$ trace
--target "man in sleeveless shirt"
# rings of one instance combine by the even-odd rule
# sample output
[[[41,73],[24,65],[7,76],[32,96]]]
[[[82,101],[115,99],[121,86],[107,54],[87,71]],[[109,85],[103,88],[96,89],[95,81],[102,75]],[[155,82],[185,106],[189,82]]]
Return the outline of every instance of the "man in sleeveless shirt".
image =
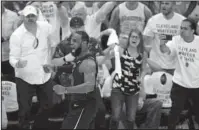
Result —
[[[113,10],[109,24],[109,27],[115,29],[119,37],[120,42],[121,46],[125,48],[127,44],[128,35],[129,35],[131,29],[132,29],[136,27],[137,28],[138,26],[139,30],[143,31],[145,24],[152,15],[152,13],[148,7],[143,4],[139,2],[133,1],[127,1],[129,2],[124,2],[120,4]],[[114,64],[114,60],[112,63]]]
[[[122,36],[125,40],[126,41],[131,29],[136,28],[137,28],[142,32],[148,19],[152,16],[152,12],[150,10],[147,6],[139,2],[133,1],[127,1],[129,2],[124,2],[120,4],[116,7],[112,13],[111,19],[110,22],[110,27],[116,30],[117,34],[121,37]],[[125,41],[124,45],[126,43]]]
[[[96,66],[97,67],[95,59],[91,54],[90,56],[88,49],[89,37],[87,33],[83,31],[77,31],[71,35],[71,39],[70,39],[72,50],[73,48],[76,52],[75,56],[76,58],[72,73],[73,77],[73,82],[72,86],[66,87],[66,92],[70,97],[70,105],[69,112],[65,118],[62,124],[62,128],[67,129],[84,129],[93,128],[95,116],[96,116],[96,106],[97,108],[96,101],[96,90],[95,83],[97,70]]]

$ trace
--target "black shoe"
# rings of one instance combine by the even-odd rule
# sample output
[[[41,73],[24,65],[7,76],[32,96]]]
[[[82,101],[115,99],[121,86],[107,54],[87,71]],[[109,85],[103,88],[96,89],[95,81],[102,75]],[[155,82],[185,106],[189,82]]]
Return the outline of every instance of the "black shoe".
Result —
[[[120,122],[116,121],[111,120],[110,122],[109,129],[118,129],[119,123]]]
[[[134,129],[134,122],[130,121],[127,121],[125,122],[127,129]]]
[[[19,124],[18,127],[20,129],[27,129],[31,130],[32,128],[32,124],[30,123],[26,123],[28,124]]]

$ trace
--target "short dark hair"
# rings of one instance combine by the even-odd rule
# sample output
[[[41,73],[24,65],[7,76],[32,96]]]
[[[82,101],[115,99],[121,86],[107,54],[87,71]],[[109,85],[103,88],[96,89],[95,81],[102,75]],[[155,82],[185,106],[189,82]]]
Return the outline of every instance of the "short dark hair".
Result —
[[[79,17],[73,17],[70,21],[70,27],[73,28],[79,28],[83,26],[84,26],[84,21]]]
[[[190,24],[191,29],[195,30],[194,31],[194,34],[196,34],[197,23],[192,19],[188,18],[186,19],[184,19],[183,22],[189,22]]]
[[[89,41],[89,37],[88,34],[84,31],[77,31],[74,33],[80,34],[78,35],[82,35],[81,36],[82,41],[86,41],[88,45]]]

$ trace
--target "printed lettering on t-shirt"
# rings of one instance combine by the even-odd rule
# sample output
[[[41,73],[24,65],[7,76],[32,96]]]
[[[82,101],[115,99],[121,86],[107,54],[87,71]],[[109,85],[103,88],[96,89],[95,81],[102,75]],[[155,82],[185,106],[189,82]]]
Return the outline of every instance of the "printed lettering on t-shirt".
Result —
[[[160,82],[162,74],[164,74],[164,72],[160,72],[162,71],[158,72],[157,72],[152,75],[155,80],[151,80],[154,82],[155,82],[153,89],[153,93],[157,94],[157,99],[161,101],[163,103],[163,107],[170,107],[172,102],[171,101],[170,94],[172,86],[172,76],[170,74],[166,73],[166,79],[167,79],[165,84],[164,85]]]
[[[156,88],[154,86],[153,91],[153,92],[157,94],[157,99],[161,101],[163,103],[163,107],[170,107],[171,106],[171,102],[170,93],[171,89],[170,86],[168,90],[168,87],[167,89],[164,87],[161,86]],[[167,87],[169,86],[165,86]]]
[[[12,88],[13,85],[15,85],[11,82],[9,82],[3,81],[2,84],[2,96],[7,96],[5,97],[10,96],[10,92]]]
[[[191,63],[195,62],[195,58],[197,53],[197,49],[193,48],[183,47],[184,46],[179,46],[178,48],[178,52],[180,59],[181,60],[185,62],[185,66],[188,67],[190,63]]]
[[[130,33],[131,29],[137,28],[138,29],[142,32],[144,27],[144,22],[143,18],[142,18],[138,16],[122,16],[120,21],[121,23],[121,33],[129,35],[128,34]]]
[[[179,27],[181,26],[177,25],[165,24],[156,24],[157,33],[160,35],[165,35],[165,40],[164,38],[165,42],[165,43],[170,40],[172,40],[172,37],[176,35],[178,35],[179,31]]]

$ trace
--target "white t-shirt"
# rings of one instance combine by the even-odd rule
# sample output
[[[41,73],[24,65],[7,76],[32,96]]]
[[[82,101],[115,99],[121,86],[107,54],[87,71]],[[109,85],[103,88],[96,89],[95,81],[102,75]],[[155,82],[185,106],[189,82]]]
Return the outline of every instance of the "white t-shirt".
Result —
[[[62,40],[63,40],[67,37],[68,38],[69,37],[71,33],[70,28],[70,22],[71,18],[68,18],[68,22],[66,26],[62,27]]]
[[[166,45],[170,48],[171,52],[170,56],[172,57],[176,56],[177,58],[177,62],[176,67],[173,78],[173,81],[178,84],[186,88],[199,88],[199,44],[198,46],[199,40],[199,36],[195,36],[197,35],[193,36],[195,37],[193,41],[190,43],[185,42],[181,37],[182,36],[177,36],[173,37],[172,41],[169,41]]]
[[[83,6],[84,6],[85,10],[86,8],[87,15],[92,15],[93,14],[99,10],[98,3],[99,2],[93,2],[91,7],[86,6],[86,3],[84,2],[78,2],[80,1],[76,2],[74,7],[73,8],[76,6],[80,6],[78,5]],[[73,10],[73,9],[72,8],[72,10]]]
[[[153,83],[151,79],[152,79],[152,76],[151,75],[147,75],[145,76],[144,77],[144,83],[143,84],[145,93],[148,94],[153,95],[154,93],[153,89],[154,87]]]
[[[60,19],[58,15],[58,11],[57,6],[53,3],[55,2],[50,1],[48,2],[42,2],[42,10],[41,10],[43,14],[43,15],[50,24],[52,25],[53,39],[56,43],[59,43],[60,41],[60,31],[59,33],[61,25],[60,23]]]
[[[162,13],[160,13],[150,18],[147,24],[143,33],[143,35],[152,37],[153,39],[151,45],[152,48],[150,52],[150,56],[151,60],[152,60],[161,66],[162,68],[167,69],[174,69],[175,67],[175,59],[171,59],[169,58],[160,51],[160,42],[159,35],[162,34],[166,35],[167,36],[167,40],[171,40],[172,38],[172,36],[178,35],[180,32],[180,28],[182,21],[186,18],[181,15],[177,13],[174,13],[174,16],[169,20],[165,19],[165,18]]]
[[[19,19],[19,18],[16,13],[10,10],[7,9],[6,8],[4,13],[2,13],[2,18],[1,20],[2,24],[1,28],[2,26],[1,31],[2,35],[1,36],[5,41],[1,43],[2,51],[1,49],[2,53],[1,53],[2,55],[2,59],[0,60],[4,61],[8,61],[9,59],[9,38],[14,31],[17,27],[17,26]]]
[[[10,81],[2,81],[2,96],[4,97],[4,101],[6,110],[6,112],[13,112],[18,110],[19,108],[17,100],[17,97],[16,84]]]
[[[88,34],[90,37],[96,38],[100,35],[101,29],[101,21],[99,24],[96,20],[96,19],[98,12],[97,12],[92,15],[87,15],[85,22],[85,30]]]
[[[38,9],[39,13],[38,15],[38,19],[36,20],[41,21],[46,21],[47,22],[46,18],[44,17],[40,9]]]
[[[99,10],[98,3],[96,2],[94,2],[92,6],[93,7],[88,7],[85,5],[87,12],[88,15],[92,15],[93,14]],[[84,4],[85,4],[85,3],[84,2]]]
[[[161,107],[167,108],[172,106],[172,102],[170,96],[170,92],[173,84],[172,81],[172,75],[171,75],[168,73],[163,72],[159,71],[161,72],[156,72],[152,74],[150,80],[152,81],[150,81],[153,85],[153,91],[156,95],[157,93],[157,100],[158,98],[161,102],[162,100],[163,106]],[[162,84],[161,82],[161,78],[163,74],[164,76],[164,73],[166,77],[166,81],[165,84]]]

